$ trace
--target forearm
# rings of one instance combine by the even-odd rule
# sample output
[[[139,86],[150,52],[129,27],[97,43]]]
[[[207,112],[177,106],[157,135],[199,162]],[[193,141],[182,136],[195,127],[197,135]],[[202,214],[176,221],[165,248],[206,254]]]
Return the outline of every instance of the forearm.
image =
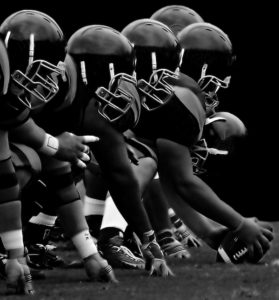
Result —
[[[33,119],[29,118],[26,122],[10,131],[9,136],[10,134],[10,139],[11,141],[24,144],[36,150],[40,149],[42,146],[44,142],[46,133],[45,130],[38,126],[33,120]]]
[[[0,236],[2,240],[4,246],[8,253],[10,258],[22,256],[23,252],[23,239],[22,234],[21,211],[21,203],[19,199],[19,187],[11,159],[9,149],[6,144],[7,140],[3,139],[3,135],[0,139],[1,143],[0,160]],[[7,157],[6,160],[2,158]]]
[[[188,204],[202,214],[215,221],[231,229],[234,229],[238,227],[243,217],[236,211],[230,206],[219,198],[213,190],[204,182],[199,178],[195,176],[191,185],[186,185],[180,184],[177,189],[177,192],[180,197],[188,202]]]

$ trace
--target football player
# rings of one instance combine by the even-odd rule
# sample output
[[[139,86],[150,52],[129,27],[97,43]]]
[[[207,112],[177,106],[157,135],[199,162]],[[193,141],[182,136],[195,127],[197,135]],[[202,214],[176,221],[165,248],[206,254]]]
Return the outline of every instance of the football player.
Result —
[[[69,87],[64,76],[64,70],[58,66],[60,60],[65,58],[65,41],[63,33],[58,24],[49,16],[44,13],[33,10],[23,10],[15,13],[6,18],[0,27],[0,32],[3,37],[11,62],[11,84],[9,90],[11,97],[15,97],[21,105],[32,109],[32,118],[21,126],[11,130],[11,138],[13,142],[20,142],[31,146],[41,154],[42,168],[42,173],[41,177],[53,195],[48,201],[54,200],[53,204],[57,210],[65,229],[72,240],[84,262],[85,269],[90,279],[94,280],[99,279],[116,282],[112,268],[99,254],[95,245],[89,234],[87,224],[83,214],[82,205],[72,177],[71,166],[67,161],[71,161],[74,165],[85,167],[85,162],[89,160],[88,147],[84,143],[96,141],[96,137],[90,136],[77,137],[73,134],[65,131],[62,125],[52,126],[52,114],[48,114],[44,120],[43,111],[48,110],[53,101],[56,108],[62,104],[51,99],[60,91],[64,96]],[[60,157],[58,153],[60,148],[61,134],[64,141],[61,145],[64,152],[68,146],[68,156]],[[55,135],[59,131],[59,138],[45,132],[45,128]],[[43,125],[39,124],[39,119]],[[46,118],[47,122],[43,123]]]
[[[122,199],[120,203],[129,199],[124,208],[126,210],[134,210],[128,214],[136,214],[131,221],[137,228],[147,250],[152,249],[148,252],[151,265],[152,273],[165,276],[171,272],[167,266],[155,239],[146,215],[140,201],[137,203],[138,187],[137,182],[132,172],[121,130],[126,127],[137,122],[140,108],[139,101],[132,74],[133,70],[134,56],[132,50],[132,46],[125,37],[113,29],[106,26],[95,26],[82,28],[72,35],[68,42],[65,63],[65,75],[70,88],[66,90],[66,95],[61,96],[62,92],[52,101],[46,104],[44,110],[40,112],[40,117],[35,120],[40,125],[50,126],[52,132],[69,130],[74,133],[81,132],[85,134],[90,132],[100,134],[100,145],[91,148],[108,180],[111,193],[118,192],[116,198]],[[57,182],[62,183],[67,181],[55,180],[49,175],[48,187],[52,185],[54,189]],[[119,103],[120,107],[115,106],[115,98]],[[28,73],[32,74],[34,70],[29,68]],[[49,113],[52,121],[50,125]],[[110,126],[112,121],[115,126]],[[90,68],[91,64],[95,68]],[[97,87],[101,88],[96,91]]]
[[[77,78],[73,78],[73,97],[83,94],[83,101],[77,101],[71,106],[72,112],[76,117],[78,104],[86,109],[81,110],[82,118],[77,129],[73,129],[73,133],[94,134],[100,137],[100,141],[92,145],[91,149],[105,177],[109,191],[119,209],[127,221],[131,224],[141,240],[146,254],[146,259],[150,268],[150,273],[154,275],[165,276],[172,274],[166,263],[155,237],[146,212],[141,201],[141,195],[138,182],[130,162],[125,141],[122,132],[134,127],[138,122],[141,111],[140,101],[136,87],[136,80],[134,76],[135,58],[133,47],[127,38],[113,28],[102,25],[91,25],[80,28],[70,38],[67,45],[67,53],[65,64],[77,70]],[[77,88],[74,90],[75,84]]]
[[[223,31],[208,23],[194,23],[183,29],[178,35],[178,39],[183,50],[181,58],[181,73],[175,72],[176,65],[171,65],[172,52],[167,52],[167,45],[163,45],[162,39],[154,45],[154,35],[150,34],[153,26],[158,26],[149,20],[132,22],[121,31],[134,45],[137,57],[136,69],[138,81],[138,89],[141,94],[143,110],[139,122],[133,131],[155,149],[158,159],[158,171],[163,189],[173,208],[181,213],[189,207],[194,208],[197,214],[202,214],[235,232],[242,241],[247,245],[250,256],[263,253],[263,249],[268,248],[273,237],[272,231],[251,219],[244,217],[223,201],[218,196],[206,183],[194,174],[192,164],[191,147],[201,139],[206,117],[205,104],[208,106],[207,113],[214,112],[214,101],[219,89],[228,87],[230,76],[229,70],[234,59],[229,38]],[[163,62],[166,70],[161,68]],[[207,99],[204,103],[203,95]]]
[[[5,266],[5,274],[8,293],[21,293],[30,295],[34,294],[34,290],[32,282],[32,277],[28,266],[27,266],[24,247],[23,238],[21,216],[20,190],[14,167],[11,158],[11,151],[9,147],[8,130],[14,126],[16,126],[25,120],[29,112],[23,111],[20,112],[12,110],[7,104],[6,99],[10,77],[10,69],[7,51],[1,39],[0,41],[0,128],[0,221],[0,236],[4,247],[7,253],[7,260]]]

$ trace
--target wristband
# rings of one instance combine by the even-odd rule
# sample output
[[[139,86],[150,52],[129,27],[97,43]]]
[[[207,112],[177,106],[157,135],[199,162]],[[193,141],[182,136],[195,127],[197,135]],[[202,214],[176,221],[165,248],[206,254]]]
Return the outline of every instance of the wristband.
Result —
[[[48,156],[53,156],[57,153],[59,146],[59,140],[51,135],[47,133],[46,132],[44,142],[42,146],[38,151]]]
[[[78,233],[71,238],[72,241],[80,255],[82,259],[83,259],[92,255],[96,254],[98,251],[96,246],[94,243],[93,239],[88,230],[85,230]]]
[[[1,239],[4,247],[7,251],[11,250],[24,248],[23,240],[23,236],[21,228],[17,230],[13,230],[0,233]]]

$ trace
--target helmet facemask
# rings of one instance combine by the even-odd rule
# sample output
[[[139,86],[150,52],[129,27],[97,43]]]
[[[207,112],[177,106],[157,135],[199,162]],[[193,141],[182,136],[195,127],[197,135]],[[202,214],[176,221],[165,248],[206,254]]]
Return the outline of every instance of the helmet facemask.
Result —
[[[225,89],[229,87],[231,76],[228,76],[223,80],[213,75],[206,75],[206,71],[208,66],[207,64],[204,64],[202,68],[200,80],[199,78],[198,83],[204,93],[206,109],[207,113],[215,112],[215,109],[219,104],[217,93],[220,88],[224,88]]]
[[[228,151],[226,150],[222,150],[208,147],[208,145],[206,141],[206,139],[202,138],[204,139],[201,139],[192,147],[191,152],[193,171],[195,175],[200,175],[206,172],[206,170],[204,167],[209,155],[228,155]]]
[[[65,42],[63,32],[57,23],[48,15],[39,11],[33,10],[20,10],[6,18],[0,27],[0,32],[3,37],[9,55],[11,67],[11,91],[21,104],[29,108],[34,109],[50,101],[58,93],[58,75],[62,74],[62,70],[56,66],[59,61],[64,59],[65,53]]]
[[[14,82],[25,91],[24,96],[20,95],[19,94],[18,99],[25,105],[33,109],[43,104],[48,102],[57,94],[59,90],[58,81],[59,76],[65,77],[65,70],[62,66],[62,64],[58,64],[58,67],[46,61],[42,60],[35,60],[28,66],[25,73],[19,70],[15,70],[11,76],[13,81]]]
[[[111,79],[108,88],[102,86],[97,88],[95,93],[98,97],[99,101],[98,112],[106,119],[110,122],[114,122],[121,118],[122,116],[126,114],[133,104],[135,100],[133,95],[129,93],[128,89],[125,89],[125,85],[130,84],[136,87],[136,81],[135,77],[130,75],[126,73],[119,73],[114,76],[114,64],[110,62],[109,66]]]
[[[144,96],[143,98],[142,105],[147,111],[152,111],[157,109],[168,102],[171,98],[174,93],[172,86],[167,82],[167,78],[172,78],[176,79],[179,77],[176,73],[166,69],[157,69],[156,55],[155,52],[152,52],[152,73],[148,82],[143,79],[138,80],[138,88]]]

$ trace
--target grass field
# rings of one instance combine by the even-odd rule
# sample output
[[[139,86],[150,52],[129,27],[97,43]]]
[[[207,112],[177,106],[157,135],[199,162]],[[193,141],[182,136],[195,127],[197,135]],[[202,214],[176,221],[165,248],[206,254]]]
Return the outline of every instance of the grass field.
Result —
[[[46,279],[34,281],[36,291],[36,295],[31,299],[74,300],[85,300],[89,299],[108,300],[124,300],[128,299],[143,300],[181,300],[201,300],[256,299],[263,300],[267,299],[274,300],[279,299],[279,222],[274,222],[275,238],[271,249],[260,263],[256,265],[245,264],[241,265],[227,265],[215,262],[216,253],[206,246],[191,251],[192,257],[187,260],[169,260],[169,264],[176,275],[174,278],[150,278],[144,270],[128,270],[116,269],[115,273],[120,282],[118,285],[101,283],[88,282],[84,269],[57,269],[46,271]],[[4,281],[0,281],[0,300],[17,300],[27,296],[4,296],[5,286]],[[76,257],[75,252],[71,251],[61,252],[61,248],[59,252],[64,258],[68,259]]]

